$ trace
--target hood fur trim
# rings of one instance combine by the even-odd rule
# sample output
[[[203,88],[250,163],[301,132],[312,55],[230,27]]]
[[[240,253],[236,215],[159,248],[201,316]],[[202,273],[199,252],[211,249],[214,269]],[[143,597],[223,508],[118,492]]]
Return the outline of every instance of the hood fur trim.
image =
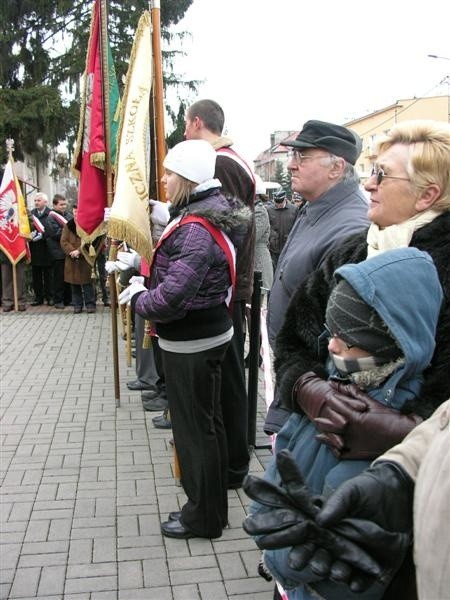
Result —
[[[218,228],[226,232],[230,232],[249,223],[252,217],[252,213],[250,209],[244,205],[226,212],[223,212],[212,209],[199,207],[198,211],[192,208],[184,213],[203,217],[206,219]]]

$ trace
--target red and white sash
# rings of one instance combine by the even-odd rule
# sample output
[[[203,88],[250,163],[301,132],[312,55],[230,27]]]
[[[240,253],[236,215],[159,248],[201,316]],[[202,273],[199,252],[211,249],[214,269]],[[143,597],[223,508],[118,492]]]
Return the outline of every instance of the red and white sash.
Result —
[[[180,216],[176,218],[167,225],[163,233],[159,239],[155,247],[151,264],[150,265],[150,272],[152,267],[155,256],[158,249],[165,240],[180,226],[190,223],[200,223],[211,235],[216,243],[220,246],[226,257],[230,271],[231,285],[228,289],[227,297],[225,301],[227,306],[230,307],[235,287],[236,275],[236,252],[233,244],[228,236],[203,217],[195,215],[188,215],[186,216]]]
[[[35,230],[37,231],[41,234],[43,234],[45,230],[45,228],[44,226],[37,216],[33,214],[31,214],[31,219]]]
[[[49,216],[50,216],[53,218],[62,226],[66,225],[68,221],[65,217],[56,211],[52,210],[49,212]]]

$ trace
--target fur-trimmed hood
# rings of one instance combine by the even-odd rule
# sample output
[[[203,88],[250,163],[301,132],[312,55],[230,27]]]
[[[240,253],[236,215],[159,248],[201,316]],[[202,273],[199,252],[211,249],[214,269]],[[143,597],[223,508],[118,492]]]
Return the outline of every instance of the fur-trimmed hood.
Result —
[[[68,220],[67,225],[68,228],[73,234],[78,235],[76,229],[76,223],[74,218],[72,216],[72,218]]]
[[[252,211],[238,199],[224,196],[219,185],[205,190],[192,194],[189,199],[188,203],[170,208],[171,221],[174,217],[190,215],[200,216],[206,219],[213,225],[227,234],[237,248],[241,244],[248,229],[248,225],[252,218]]]

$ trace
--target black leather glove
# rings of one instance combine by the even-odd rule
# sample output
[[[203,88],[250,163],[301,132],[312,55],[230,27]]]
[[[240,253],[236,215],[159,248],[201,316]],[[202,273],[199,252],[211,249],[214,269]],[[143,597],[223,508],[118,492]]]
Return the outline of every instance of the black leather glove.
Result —
[[[263,479],[248,474],[243,483],[243,488],[249,497],[263,505],[272,508],[267,512],[261,512],[248,516],[243,523],[244,530],[250,535],[259,536],[256,540],[258,547],[265,549],[270,549],[284,547],[291,545],[297,540],[307,540],[310,530],[316,528],[314,517],[320,507],[315,504],[288,450],[283,450],[276,455],[278,470],[281,476],[283,488]]]
[[[313,519],[319,510],[319,499],[310,495],[296,464],[288,450],[283,450],[277,454],[277,465],[282,481],[282,487],[252,476],[247,476],[242,487],[252,499],[272,509],[266,512],[261,512],[248,516],[243,523],[244,530],[251,535],[256,537],[257,546],[262,549],[274,549],[295,546],[291,553],[290,561],[299,571],[307,564],[317,573],[325,568],[323,564],[326,559],[328,573],[337,559],[346,561],[359,572],[368,573],[373,577],[381,576],[382,570],[378,563],[362,548],[357,545],[361,524],[357,520],[341,523],[333,530],[318,527]],[[307,550],[297,547],[307,543]]]
[[[336,393],[328,397],[326,413],[312,419],[315,425],[321,433],[317,437],[321,442],[329,445],[336,456],[345,459],[361,459],[372,460],[401,441],[422,419],[416,415],[404,415],[395,410],[388,407],[373,399],[353,384],[345,384],[341,382],[330,380],[329,385]]]
[[[386,461],[380,461],[357,476],[345,482],[329,497],[316,517],[316,521],[320,526],[332,527],[342,520],[351,517],[366,519],[375,523],[387,531],[397,533],[402,536],[410,536],[412,529],[412,512],[414,489],[414,482],[399,464]]]
[[[381,461],[360,475],[343,483],[326,502],[315,519],[319,525],[333,528],[344,522],[353,521],[361,525],[356,537],[349,536],[366,549],[379,563],[382,568],[382,574],[378,579],[382,582],[389,582],[402,563],[412,539],[412,509],[414,489],[414,483],[405,471],[397,464]],[[338,581],[347,582],[352,592],[361,592],[374,582],[373,578],[366,573],[351,568],[351,565],[337,561],[330,566],[328,561],[315,557],[319,564],[317,568],[329,573],[329,578]]]
[[[307,542],[307,543],[296,547],[291,550],[289,557],[289,566],[293,569],[301,570],[308,566],[310,571],[321,578],[347,584],[353,592],[362,592],[375,582],[376,578],[341,560],[333,558],[332,554],[323,548],[318,547],[314,542]]]

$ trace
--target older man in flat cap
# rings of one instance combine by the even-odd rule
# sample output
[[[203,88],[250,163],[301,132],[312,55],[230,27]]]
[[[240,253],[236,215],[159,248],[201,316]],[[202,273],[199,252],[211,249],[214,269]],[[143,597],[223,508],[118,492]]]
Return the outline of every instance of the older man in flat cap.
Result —
[[[363,144],[357,134],[346,128],[335,124],[316,120],[307,121],[295,140],[284,142],[284,146],[290,146],[288,168],[291,174],[292,191],[299,193],[306,202],[292,228],[278,261],[268,307],[268,319],[269,339],[272,347],[283,323],[288,304],[300,283],[313,271],[318,268],[329,251],[347,237],[367,227],[369,223],[367,215],[368,203],[359,185],[359,178],[354,168]],[[277,432],[289,414],[278,406],[276,397],[266,419],[265,428],[266,432]]]

